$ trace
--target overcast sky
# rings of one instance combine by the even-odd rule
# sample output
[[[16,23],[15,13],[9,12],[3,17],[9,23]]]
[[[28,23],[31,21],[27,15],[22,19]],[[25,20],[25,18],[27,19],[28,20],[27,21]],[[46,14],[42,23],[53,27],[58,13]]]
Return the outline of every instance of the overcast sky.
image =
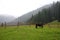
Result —
[[[18,17],[26,13],[36,9],[43,6],[54,2],[52,1],[56,1],[55,2],[59,0],[0,0],[0,16],[1,14],[4,15],[11,15],[17,17]]]

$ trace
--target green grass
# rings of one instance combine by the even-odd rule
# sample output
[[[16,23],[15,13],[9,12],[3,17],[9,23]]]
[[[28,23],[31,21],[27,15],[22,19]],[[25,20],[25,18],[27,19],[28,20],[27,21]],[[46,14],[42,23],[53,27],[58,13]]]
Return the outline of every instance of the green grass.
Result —
[[[24,25],[26,26],[19,26],[19,28],[15,27],[17,26],[13,27],[7,27],[6,29],[1,27],[0,28],[0,40],[60,40],[60,28],[50,28],[45,26],[44,28],[38,28],[36,29],[34,25],[30,26]]]

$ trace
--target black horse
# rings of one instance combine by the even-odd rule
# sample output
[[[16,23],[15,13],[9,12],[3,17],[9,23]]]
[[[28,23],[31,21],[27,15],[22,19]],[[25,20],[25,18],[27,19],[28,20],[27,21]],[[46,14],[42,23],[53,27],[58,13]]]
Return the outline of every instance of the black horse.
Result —
[[[43,24],[36,24],[36,29],[38,26],[43,28]]]

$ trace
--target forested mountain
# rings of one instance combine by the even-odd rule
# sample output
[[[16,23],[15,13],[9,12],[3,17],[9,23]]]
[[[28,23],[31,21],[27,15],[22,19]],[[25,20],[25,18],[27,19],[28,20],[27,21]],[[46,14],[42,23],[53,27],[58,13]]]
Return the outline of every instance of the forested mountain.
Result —
[[[47,5],[44,6],[30,12],[23,15],[24,16],[19,17],[12,21],[13,22],[7,23],[10,25],[17,25],[18,21],[21,25],[21,23],[24,24],[22,23],[26,24],[29,23],[27,24],[31,24],[34,23],[32,24],[40,23],[44,23],[45,24],[53,21],[56,20],[60,21],[60,2],[55,2],[55,3]]]
[[[55,2],[57,3],[53,3],[49,8],[45,8],[41,11],[37,12],[39,13],[34,16],[32,15],[31,19],[29,21],[28,19],[28,24],[29,22],[32,23],[36,23],[34,24],[39,23],[44,23],[45,24],[51,22],[55,20],[58,20],[60,23],[60,2]]]
[[[48,5],[46,5],[42,7],[32,11],[25,14],[20,17],[17,18],[11,22],[8,23],[8,25],[17,25],[17,24],[19,20],[20,25],[22,23],[27,23],[28,19],[29,21],[33,14],[34,15],[38,14],[38,12],[43,10],[44,8],[48,8],[52,5],[50,4]]]

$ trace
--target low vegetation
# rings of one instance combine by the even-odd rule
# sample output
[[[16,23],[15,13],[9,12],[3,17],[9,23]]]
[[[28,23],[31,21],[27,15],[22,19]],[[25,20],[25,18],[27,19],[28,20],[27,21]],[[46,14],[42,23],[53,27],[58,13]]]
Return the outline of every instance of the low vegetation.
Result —
[[[0,40],[60,40],[60,28],[56,27],[57,28],[50,28],[49,25],[44,25],[44,28],[37,28],[36,30],[35,25],[22,25],[24,26],[19,26],[18,28],[15,26],[8,27],[5,29],[4,27],[0,27]]]

